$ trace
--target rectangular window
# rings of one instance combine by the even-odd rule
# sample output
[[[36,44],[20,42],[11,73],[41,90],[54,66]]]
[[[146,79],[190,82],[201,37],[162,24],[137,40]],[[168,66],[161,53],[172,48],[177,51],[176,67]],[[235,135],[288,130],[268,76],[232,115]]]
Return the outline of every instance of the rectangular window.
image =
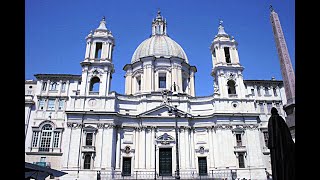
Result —
[[[224,47],[225,56],[226,60],[227,63],[231,63],[230,56],[229,47]]]
[[[64,100],[60,99],[59,102],[59,110],[63,110],[64,108]]]
[[[52,132],[43,131],[41,135],[41,138],[39,151],[49,152],[51,141],[51,136]]]
[[[47,86],[47,82],[43,82],[42,87],[42,91],[46,91]]]
[[[159,74],[159,88],[166,88],[166,74]]]
[[[264,107],[263,103],[259,103],[260,109],[260,113],[264,113]]]
[[[264,137],[265,147],[268,147],[268,132],[266,131],[263,132]]]
[[[53,99],[49,99],[48,104],[48,110],[54,110],[55,108],[55,100]]]
[[[141,91],[141,77],[140,76],[136,78],[137,82],[137,91]]]
[[[254,89],[251,89],[251,93],[253,97],[255,94]]]
[[[188,83],[188,79],[187,78],[183,78],[183,92],[186,92],[187,91]]]
[[[242,146],[242,139],[241,134],[236,134],[236,142],[237,146]]]
[[[270,114],[271,114],[272,103],[267,103],[267,113]]]
[[[54,148],[58,148],[59,146],[59,140],[60,132],[54,132],[53,146]]]
[[[274,88],[273,89],[274,96],[277,96],[277,90],[278,89]]]
[[[46,157],[40,157],[40,162],[46,162]]]
[[[101,58],[102,44],[101,42],[97,42],[96,45],[95,58]]]
[[[39,102],[39,108],[37,109],[42,110],[44,109],[44,99],[40,99]]]
[[[269,96],[269,91],[268,87],[263,88],[265,89],[265,95],[268,96]]]
[[[239,168],[245,168],[244,159],[244,154],[243,153],[239,153],[238,156],[239,164]]]
[[[87,133],[86,136],[86,145],[88,146],[92,146],[93,137],[93,133]]]
[[[37,147],[38,140],[39,136],[39,132],[38,131],[34,131],[33,134],[32,147]]]
[[[261,96],[261,88],[258,87],[257,90],[258,96]]]

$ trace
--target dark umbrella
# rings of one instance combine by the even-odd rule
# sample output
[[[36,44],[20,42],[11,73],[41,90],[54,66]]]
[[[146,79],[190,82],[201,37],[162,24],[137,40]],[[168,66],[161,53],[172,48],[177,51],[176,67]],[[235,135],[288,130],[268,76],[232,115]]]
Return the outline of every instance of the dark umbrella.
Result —
[[[37,180],[43,180],[47,177],[50,176],[59,177],[64,175],[67,174],[67,173],[60,171],[45,167],[40,166],[35,164],[30,164],[32,163],[25,162],[25,179],[28,179],[33,178]]]
[[[286,123],[282,117],[278,113],[277,109],[273,107],[271,110],[271,116],[268,122],[268,132],[269,136],[268,143],[268,147],[270,150],[271,159],[272,175],[272,180],[295,180],[295,144],[293,140],[289,129]]]

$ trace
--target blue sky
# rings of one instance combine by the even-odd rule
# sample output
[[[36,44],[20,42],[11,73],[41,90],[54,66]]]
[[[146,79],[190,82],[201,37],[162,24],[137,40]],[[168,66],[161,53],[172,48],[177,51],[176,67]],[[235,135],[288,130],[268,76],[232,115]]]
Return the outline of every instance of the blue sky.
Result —
[[[270,21],[270,12],[269,7],[271,3],[279,16],[293,67],[295,70],[295,0],[284,1],[268,0],[247,0],[243,1],[235,0],[222,1],[212,0],[134,0],[92,0],[88,1],[80,0],[75,1],[65,0],[26,0],[25,5],[25,79],[35,79],[34,74],[81,74],[80,62],[84,59],[85,51],[85,38],[90,31],[97,28],[102,17],[106,16],[107,28],[112,31],[116,44],[113,54],[113,62],[116,70],[113,76],[111,90],[124,94],[125,83],[123,67],[129,63],[135,50],[141,42],[150,36],[152,19],[156,17],[157,10],[160,9],[162,16],[167,19],[167,34],[180,45],[186,53],[190,64],[196,66],[198,71],[195,75],[196,96],[204,96],[213,94],[213,78],[210,74],[212,67],[211,54],[209,48],[214,37],[218,31],[219,19],[222,19],[226,32],[234,37],[238,44],[240,62],[244,68],[243,75],[245,80],[270,80],[272,76],[278,80],[282,80],[279,61]]]

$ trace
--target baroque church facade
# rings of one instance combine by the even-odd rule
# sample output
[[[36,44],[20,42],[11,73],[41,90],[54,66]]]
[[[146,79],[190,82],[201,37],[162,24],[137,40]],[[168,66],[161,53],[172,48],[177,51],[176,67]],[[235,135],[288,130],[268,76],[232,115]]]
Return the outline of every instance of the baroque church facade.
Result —
[[[272,107],[276,107],[281,117],[286,117],[283,107],[286,102],[283,82],[278,80],[244,80],[244,68],[240,63],[235,39],[227,34],[221,22],[210,47],[213,68],[211,74],[213,78],[214,91],[212,95],[197,97],[195,91],[195,75],[197,68],[190,64],[186,54],[180,45],[167,35],[167,22],[159,12],[152,22],[151,36],[140,44],[136,49],[129,64],[124,65],[125,77],[125,94],[120,94],[111,90],[110,86],[114,72],[113,57],[113,50],[115,46],[115,39],[106,26],[106,20],[102,19],[98,28],[90,32],[86,38],[86,47],[85,56],[81,63],[81,75],[63,74],[35,74],[36,80],[26,80],[25,85],[25,161],[53,168],[68,173],[58,179],[72,180],[99,179],[168,179],[173,178],[188,179],[205,177],[214,178],[243,179],[267,179],[267,174],[271,174],[270,153],[266,145],[268,140],[267,125]]]

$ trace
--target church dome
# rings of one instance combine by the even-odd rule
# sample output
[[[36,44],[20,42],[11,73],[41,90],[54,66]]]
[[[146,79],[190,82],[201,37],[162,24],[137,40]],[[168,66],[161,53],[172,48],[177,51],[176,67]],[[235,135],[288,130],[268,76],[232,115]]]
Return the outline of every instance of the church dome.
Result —
[[[184,51],[180,45],[176,42],[166,35],[154,35],[149,38],[143,41],[137,48],[134,53],[132,57],[131,62],[132,63],[139,61],[140,59],[141,58],[149,56],[155,56],[174,57],[178,57],[184,59],[187,64],[188,60],[186,55]]]

